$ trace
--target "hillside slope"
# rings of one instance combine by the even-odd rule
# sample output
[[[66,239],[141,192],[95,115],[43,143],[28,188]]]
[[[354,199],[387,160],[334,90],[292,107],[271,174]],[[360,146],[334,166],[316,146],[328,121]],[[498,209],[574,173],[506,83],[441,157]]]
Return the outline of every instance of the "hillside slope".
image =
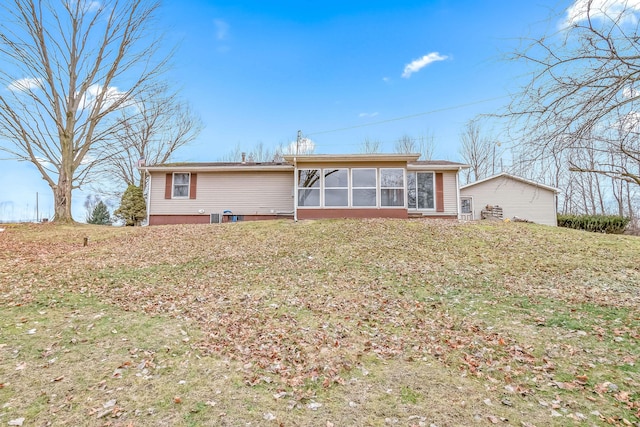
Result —
[[[173,369],[195,382],[171,403],[158,403],[131,374],[129,387],[144,397],[144,404],[162,408],[141,416],[135,398],[120,389],[126,407],[98,418],[105,410],[92,412],[97,424],[106,419],[148,426],[165,419],[170,424],[198,425],[279,422],[289,425],[430,425],[465,425],[475,421],[533,425],[565,425],[570,422],[607,423],[640,423],[640,345],[640,239],[626,236],[608,236],[526,224],[459,224],[438,221],[338,220],[328,221],[239,223],[205,226],[177,226],[138,228],[27,226],[10,227],[0,235],[0,305],[11,308],[1,315],[0,374],[0,396],[10,403],[6,420],[32,408],[28,390],[43,386],[43,380],[24,378],[21,356],[43,371],[43,352],[68,361],[67,370],[76,366],[71,357],[78,348],[50,337],[63,336],[74,312],[80,313],[74,331],[88,333],[91,316],[124,322],[121,327],[137,331],[123,343],[114,341],[108,323],[87,340],[93,348],[105,346],[133,359],[130,366],[140,366],[131,350],[152,346],[144,361],[155,360],[165,347],[179,352]],[[117,386],[111,373],[77,383],[58,361],[63,378],[52,385],[101,393],[95,385],[103,381],[107,390]],[[42,421],[66,412],[71,417],[96,408],[87,402],[55,412],[46,403],[32,419]],[[224,376],[232,382],[221,387],[240,399],[201,396]],[[172,398],[170,384],[181,380],[165,372],[157,387]],[[25,333],[37,328],[34,323],[47,325],[49,338]],[[88,362],[100,367],[106,353],[98,352]]]

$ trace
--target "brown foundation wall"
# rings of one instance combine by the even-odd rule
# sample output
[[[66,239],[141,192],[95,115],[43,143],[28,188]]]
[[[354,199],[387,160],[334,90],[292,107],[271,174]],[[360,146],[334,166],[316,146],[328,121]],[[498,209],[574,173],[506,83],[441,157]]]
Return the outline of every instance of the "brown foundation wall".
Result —
[[[459,218],[455,215],[409,215],[410,220],[411,219],[441,219],[452,220],[456,220]]]
[[[210,223],[210,215],[150,215],[149,220],[149,225],[163,225],[186,224],[206,224]]]
[[[407,210],[403,208],[399,209],[328,209],[298,209],[297,219],[326,219],[349,218],[392,218],[407,219],[408,215]]]
[[[293,215],[244,215],[224,214],[223,217],[223,223],[231,222],[251,221],[271,220],[280,219],[293,219]],[[235,221],[233,219],[233,217],[236,217]]]
[[[210,215],[151,215],[149,219],[149,225],[163,225],[186,224],[210,224]],[[276,219],[293,219],[293,215],[235,215],[237,221],[275,220]],[[223,222],[232,222],[231,216],[224,215]]]

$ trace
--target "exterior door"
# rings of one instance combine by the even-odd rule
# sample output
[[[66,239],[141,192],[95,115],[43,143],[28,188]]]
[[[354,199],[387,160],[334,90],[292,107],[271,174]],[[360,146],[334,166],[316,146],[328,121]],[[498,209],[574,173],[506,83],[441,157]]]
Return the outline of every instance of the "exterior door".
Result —
[[[460,215],[461,220],[470,221],[474,220],[473,209],[473,197],[461,197],[460,203],[461,209],[461,217]]]

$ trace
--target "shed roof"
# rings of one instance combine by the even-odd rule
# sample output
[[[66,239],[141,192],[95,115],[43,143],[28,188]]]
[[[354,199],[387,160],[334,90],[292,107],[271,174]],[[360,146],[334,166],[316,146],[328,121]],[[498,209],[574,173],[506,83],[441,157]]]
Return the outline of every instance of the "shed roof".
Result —
[[[488,181],[500,178],[506,178],[515,180],[526,184],[558,193],[561,191],[559,189],[551,186],[527,179],[514,175],[510,174],[506,172],[500,173],[477,181],[460,187],[461,190],[469,188]]]

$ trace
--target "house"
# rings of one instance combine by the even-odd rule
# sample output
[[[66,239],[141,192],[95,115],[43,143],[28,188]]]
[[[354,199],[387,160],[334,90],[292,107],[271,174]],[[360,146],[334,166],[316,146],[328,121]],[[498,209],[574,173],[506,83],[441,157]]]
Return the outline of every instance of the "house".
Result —
[[[540,224],[557,226],[557,197],[559,189],[506,173],[501,173],[460,187],[462,219],[476,220],[481,218],[481,213],[489,207],[499,207],[504,218],[516,218],[525,219]]]
[[[468,166],[459,163],[444,161],[418,161],[419,154],[365,154],[319,155],[286,155],[282,162],[194,163],[161,164],[141,167],[148,179],[147,200],[149,225],[271,219],[284,217],[298,219],[383,217],[390,218],[407,218],[411,216],[458,219],[460,213],[458,172]]]

